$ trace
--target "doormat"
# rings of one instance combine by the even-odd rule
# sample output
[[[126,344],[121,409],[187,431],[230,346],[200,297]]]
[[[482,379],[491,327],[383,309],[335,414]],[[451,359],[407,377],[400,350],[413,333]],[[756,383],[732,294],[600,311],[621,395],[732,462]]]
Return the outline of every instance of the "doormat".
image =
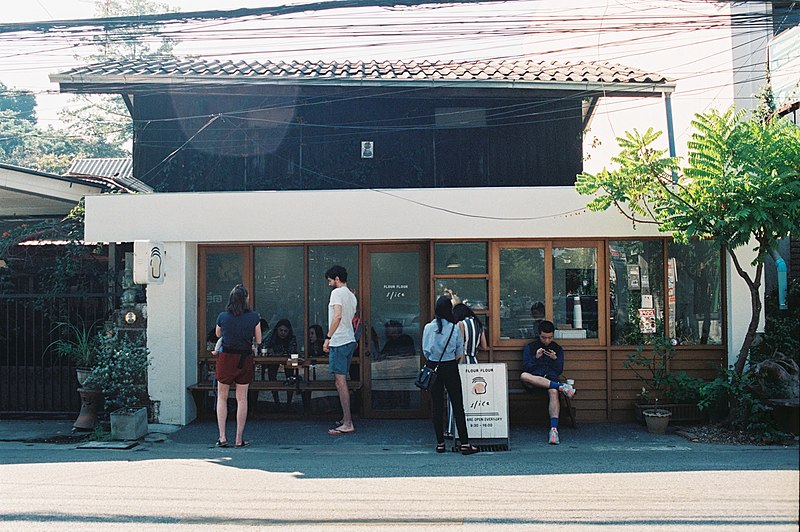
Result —
[[[81,449],[103,449],[126,450],[138,445],[139,441],[91,441],[80,445],[76,448]]]

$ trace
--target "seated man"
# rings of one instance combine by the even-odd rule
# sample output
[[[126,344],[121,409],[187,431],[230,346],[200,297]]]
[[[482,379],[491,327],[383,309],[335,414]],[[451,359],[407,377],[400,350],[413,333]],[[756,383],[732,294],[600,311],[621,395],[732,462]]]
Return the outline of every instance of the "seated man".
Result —
[[[569,384],[562,384],[558,380],[563,371],[564,359],[563,348],[553,341],[555,328],[552,322],[544,320],[539,323],[539,338],[525,346],[523,353],[523,370],[520,379],[526,389],[546,389],[549,396],[549,404],[548,409],[551,425],[548,442],[555,445],[559,443],[558,426],[560,411],[559,391],[571,398],[575,393],[574,387]]]

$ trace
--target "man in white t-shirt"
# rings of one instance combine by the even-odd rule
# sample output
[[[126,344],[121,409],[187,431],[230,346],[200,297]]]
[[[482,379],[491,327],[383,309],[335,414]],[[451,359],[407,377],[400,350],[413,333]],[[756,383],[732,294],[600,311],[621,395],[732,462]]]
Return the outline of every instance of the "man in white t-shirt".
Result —
[[[347,286],[347,272],[344,267],[336,265],[331,267],[325,274],[329,286],[334,288],[331,293],[328,309],[328,329],[323,346],[323,350],[329,353],[329,370],[333,374],[343,413],[343,417],[336,427],[329,430],[328,435],[343,435],[355,432],[351,415],[349,390],[347,384],[347,378],[351,361],[356,345],[355,334],[353,328],[353,318],[356,312],[357,300],[355,296]]]

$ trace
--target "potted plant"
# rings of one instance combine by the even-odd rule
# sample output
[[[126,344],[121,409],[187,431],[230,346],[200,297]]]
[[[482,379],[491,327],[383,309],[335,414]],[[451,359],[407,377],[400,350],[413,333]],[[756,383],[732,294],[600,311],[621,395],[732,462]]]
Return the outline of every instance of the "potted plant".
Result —
[[[87,384],[95,387],[101,391],[105,400],[105,407],[111,422],[111,434],[113,439],[132,440],[142,438],[147,432],[147,409],[142,405],[146,400],[147,369],[150,363],[149,350],[146,346],[144,332],[122,332],[113,328],[99,336],[96,360]]]
[[[700,398],[699,391],[704,381],[696,377],[692,377],[683,372],[674,375],[670,370],[669,363],[674,357],[675,351],[671,339],[663,337],[655,337],[649,346],[640,345],[634,353],[629,354],[623,365],[626,369],[632,369],[637,378],[643,383],[639,395],[643,401],[635,405],[636,419],[649,425],[658,417],[658,424],[666,425],[669,420],[686,422],[701,421],[703,417],[697,405]],[[650,351],[645,351],[649,347]]]
[[[59,332],[61,337],[48,345],[47,350],[52,348],[58,356],[68,358],[76,367],[76,377],[81,387],[83,387],[95,362],[98,339],[98,321],[87,325],[84,319],[79,317],[78,324],[67,322],[58,322],[51,332]]]

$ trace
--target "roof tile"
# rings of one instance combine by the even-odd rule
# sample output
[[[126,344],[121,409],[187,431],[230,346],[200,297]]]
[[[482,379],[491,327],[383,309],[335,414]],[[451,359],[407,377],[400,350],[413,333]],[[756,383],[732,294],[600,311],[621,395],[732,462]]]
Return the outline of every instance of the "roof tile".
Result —
[[[335,79],[357,82],[363,80],[385,81],[398,80],[447,80],[456,81],[479,80],[487,82],[517,82],[634,83],[670,83],[668,79],[661,75],[606,62],[537,61],[528,59],[481,61],[432,60],[354,61],[296,61],[288,62],[228,60],[176,59],[164,60],[152,59],[100,63],[79,67],[55,76],[56,81],[68,82],[71,76],[81,76],[85,83],[103,83],[103,78],[125,76],[128,83],[144,83],[176,77],[213,77],[219,79],[235,79],[241,77],[268,81],[290,78],[311,84],[316,79],[329,81]]]

